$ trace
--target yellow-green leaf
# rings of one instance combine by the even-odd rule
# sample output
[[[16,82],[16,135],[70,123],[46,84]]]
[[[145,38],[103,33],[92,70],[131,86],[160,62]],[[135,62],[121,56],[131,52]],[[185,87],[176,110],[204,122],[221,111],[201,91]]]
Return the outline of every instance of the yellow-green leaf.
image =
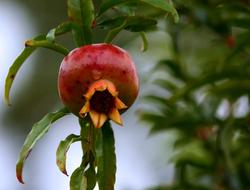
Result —
[[[70,20],[72,20],[72,21],[77,23],[81,23],[81,15],[80,4],[80,0],[69,0],[67,1],[68,11],[68,15]]]
[[[22,53],[18,56],[10,68],[7,76],[5,82],[5,93],[4,97],[5,101],[9,106],[10,104],[10,97],[9,99],[10,90],[12,86],[13,82],[18,71],[22,65],[31,54],[35,51],[36,47],[25,47],[25,48]],[[34,38],[34,40],[40,40],[45,39],[45,36],[41,35]]]
[[[140,35],[142,39],[142,42],[141,51],[144,52],[148,49],[148,41],[145,33],[144,32],[140,32]]]
[[[46,115],[38,122],[33,125],[32,129],[28,135],[20,152],[18,161],[16,165],[16,175],[18,180],[22,183],[24,183],[22,175],[23,167],[25,161],[32,149],[38,140],[42,138],[48,131],[52,123],[69,113],[68,109],[67,108],[63,108],[53,113],[49,113]]]
[[[81,140],[81,137],[77,135],[72,134],[68,136],[65,140],[61,141],[57,149],[56,154],[56,161],[57,165],[61,172],[65,174],[65,175],[69,175],[67,174],[66,165],[66,156],[67,152],[70,147],[71,144],[73,143]]]

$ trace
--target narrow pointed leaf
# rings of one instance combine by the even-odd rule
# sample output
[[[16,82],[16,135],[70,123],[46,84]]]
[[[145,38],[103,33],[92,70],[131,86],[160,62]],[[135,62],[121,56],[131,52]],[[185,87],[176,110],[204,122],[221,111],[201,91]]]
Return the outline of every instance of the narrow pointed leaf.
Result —
[[[96,184],[96,175],[95,168],[93,164],[91,164],[89,168],[88,168],[84,174],[87,180],[87,190],[93,190]]]
[[[69,175],[67,174],[66,165],[66,156],[67,152],[70,147],[71,144],[73,143],[81,140],[81,137],[77,135],[72,134],[68,136],[65,140],[61,141],[58,147],[56,154],[57,165],[61,172],[65,174],[65,175]]]
[[[149,102],[150,102],[164,106],[168,106],[166,104],[166,99],[167,98],[158,96],[152,95],[148,95],[144,97],[145,100]]]
[[[79,123],[81,127],[81,131],[82,145],[83,151],[85,156],[88,155],[88,158],[90,156],[90,152],[94,152],[94,130],[92,125],[91,127],[90,118],[86,117],[83,118],[79,118]],[[88,162],[90,161],[89,158],[87,160]]]
[[[67,0],[68,14],[69,19],[73,21],[73,22],[80,23],[81,23],[81,15],[80,4],[80,0]]]
[[[111,43],[112,41],[118,34],[120,32],[127,26],[127,20],[124,20],[124,22],[119,27],[115,28],[112,30],[110,30],[105,39],[105,43]]]
[[[64,34],[71,31],[72,29],[72,22],[65,22],[59,25],[55,28],[51,29],[46,36],[46,39],[49,41],[54,42],[56,37],[56,36]]]
[[[54,42],[55,41],[56,33],[56,28],[54,28],[50,30],[46,36],[46,39],[49,41]]]
[[[128,2],[131,2],[131,0],[130,0],[109,0],[105,1],[105,2],[101,4],[98,14],[99,17],[101,15],[109,9],[120,4]],[[132,0],[133,2],[134,1],[136,0]]]
[[[186,78],[179,63],[174,61],[170,59],[165,59],[167,60],[162,60],[156,65],[155,69],[165,69],[169,71],[169,73],[170,73],[176,78],[180,80],[185,80]]]
[[[134,32],[139,32],[148,30],[153,29],[156,27],[157,21],[153,19],[148,17],[138,16],[120,16],[115,18],[109,19],[97,24],[97,27],[99,27],[103,29],[107,29],[108,30],[113,29],[120,26],[126,21],[126,26],[123,28],[126,30]]]
[[[144,32],[140,32],[140,35],[142,39],[142,44],[141,51],[144,52],[148,49],[148,41],[145,33]]]
[[[70,112],[66,109],[68,108],[63,108],[53,113],[49,113],[46,115],[38,122],[33,125],[32,129],[28,135],[20,152],[18,161],[16,165],[16,175],[18,180],[22,183],[23,183],[22,172],[24,163],[27,157],[38,140],[42,138],[48,131],[52,123],[69,113]]]
[[[98,13],[98,16],[102,15],[105,12],[109,9],[113,7],[124,3],[137,2],[142,2],[150,5],[157,8],[165,11],[173,16],[175,22],[177,22],[179,21],[179,17],[177,12],[173,5],[172,1],[160,0],[106,0],[100,7],[100,9]]]
[[[83,34],[82,29],[78,23],[70,22],[72,21],[67,21],[50,30],[47,35],[46,38],[48,41],[53,42],[55,41],[56,36],[62,35],[68,32],[72,32],[75,41],[78,46],[79,47],[83,45],[84,43],[84,38]]]
[[[80,2],[81,18],[81,22],[83,26],[83,32],[86,45],[87,44],[91,44],[92,42],[92,26],[94,19],[94,8],[93,1],[91,0],[79,0]]]
[[[112,41],[118,34],[120,32],[124,29],[133,32],[141,32],[146,30],[155,28],[157,21],[153,19],[145,17],[137,16],[122,16],[116,18],[107,20],[102,22],[98,24],[98,27],[110,30],[105,40],[106,43],[111,43]],[[147,41],[144,35],[143,38],[144,36],[143,41],[146,48],[147,45]]]
[[[177,12],[173,5],[172,1],[170,0],[169,1],[163,0],[140,0],[143,2],[155,7],[163,10],[166,11],[166,12],[171,14],[174,19],[174,21],[176,24],[179,20],[179,17]]]
[[[102,138],[100,142],[101,142],[101,153],[98,158],[97,156],[98,174],[98,178],[99,190],[113,190],[114,188],[115,181],[116,167],[116,163],[115,146],[114,135],[111,127],[109,122],[106,122],[102,128],[102,135],[98,136]]]
[[[31,54],[35,51],[36,47],[25,47],[25,48],[21,54],[19,55],[10,68],[7,76],[5,82],[5,97],[4,97],[6,104],[10,105],[10,100],[9,96],[11,87],[17,73],[22,65]],[[38,36],[33,39],[35,40],[40,40],[45,38],[45,36]]]
[[[178,85],[171,81],[162,79],[158,79],[154,81],[154,84],[158,85],[158,86],[163,88],[171,92],[172,91],[176,90],[178,87]]]
[[[87,179],[83,174],[83,169],[80,167],[76,169],[71,176],[70,181],[70,190],[87,190]]]

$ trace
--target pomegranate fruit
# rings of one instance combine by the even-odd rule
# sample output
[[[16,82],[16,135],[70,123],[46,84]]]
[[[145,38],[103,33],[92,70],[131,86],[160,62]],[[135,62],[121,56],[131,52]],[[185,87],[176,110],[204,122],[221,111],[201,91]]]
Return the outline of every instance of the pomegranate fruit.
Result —
[[[124,50],[114,45],[102,43],[104,44],[96,44],[88,45],[72,50],[63,60],[60,67],[58,79],[58,89],[61,100],[71,112],[80,117],[85,117],[88,113],[96,129],[100,128],[109,118],[118,124],[122,125],[122,120],[119,113],[122,113],[133,104],[138,94],[139,84],[138,77],[134,63],[128,53]]]

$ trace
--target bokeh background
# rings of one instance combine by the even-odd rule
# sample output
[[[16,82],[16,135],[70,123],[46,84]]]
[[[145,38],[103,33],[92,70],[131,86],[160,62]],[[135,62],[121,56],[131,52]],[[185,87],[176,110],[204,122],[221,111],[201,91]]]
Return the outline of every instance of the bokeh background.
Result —
[[[54,111],[62,106],[59,100],[57,90],[57,75],[59,66],[63,56],[48,50],[40,48],[28,59],[22,67],[15,80],[11,93],[11,98],[12,106],[9,107],[3,103],[4,83],[9,67],[23,49],[25,40],[29,39],[38,34],[46,33],[52,28],[56,26],[63,21],[67,20],[66,1],[56,0],[44,0],[40,1],[28,0],[23,1],[19,0],[0,0],[0,94],[1,98],[0,105],[0,190],[53,190],[58,189],[63,190],[69,189],[69,178],[63,175],[56,167],[55,156],[56,149],[60,141],[71,133],[79,134],[79,128],[77,118],[71,115],[59,120],[36,146],[27,160],[24,169],[24,174],[25,186],[17,182],[15,175],[15,165],[19,151],[33,123],[39,120],[47,112]],[[140,76],[141,86],[140,96],[137,101],[129,111],[123,115],[124,123],[124,127],[119,127],[113,124],[116,141],[117,165],[117,169],[116,190],[139,190],[160,184],[168,184],[172,179],[173,167],[168,161],[171,154],[171,142],[173,142],[174,137],[173,133],[162,132],[153,136],[149,136],[149,129],[146,124],[139,122],[138,111],[143,108],[141,97],[146,93],[153,90],[149,83],[149,78],[147,77],[155,63],[159,60],[169,57],[169,36],[164,32],[160,30],[153,32],[148,33],[149,43],[149,51],[142,53],[140,49],[141,42],[138,36],[129,34],[124,31],[114,42],[130,52],[136,64]],[[67,161],[68,173],[71,173],[80,164],[81,154],[80,144],[74,144],[69,151]],[[73,47],[70,36],[65,35],[59,39],[69,47]]]

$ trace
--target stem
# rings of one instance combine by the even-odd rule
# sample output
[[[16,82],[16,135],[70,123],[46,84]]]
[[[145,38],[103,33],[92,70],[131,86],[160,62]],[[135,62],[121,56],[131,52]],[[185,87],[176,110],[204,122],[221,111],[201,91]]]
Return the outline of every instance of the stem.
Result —
[[[34,40],[29,40],[25,42],[25,46],[28,47],[26,46],[33,47],[41,47],[50,49],[62,54],[66,56],[67,54],[68,56],[69,50],[62,46],[62,45],[48,41],[49,40],[42,40],[38,41]]]

